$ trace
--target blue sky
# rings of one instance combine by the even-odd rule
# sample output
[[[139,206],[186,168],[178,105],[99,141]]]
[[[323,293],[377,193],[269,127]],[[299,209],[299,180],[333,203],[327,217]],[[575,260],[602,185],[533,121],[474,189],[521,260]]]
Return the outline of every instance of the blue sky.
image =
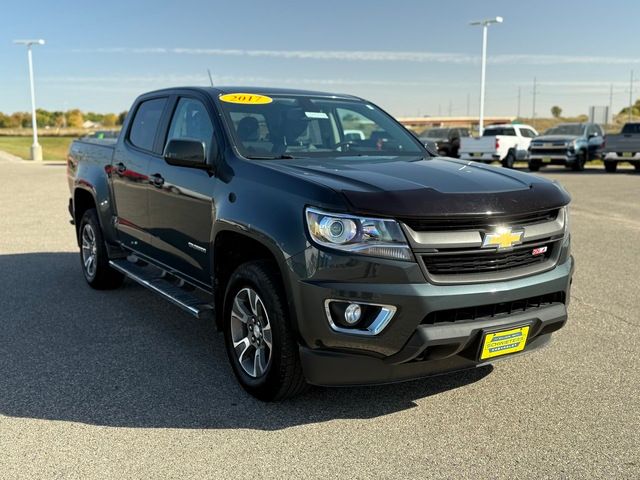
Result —
[[[397,116],[467,114],[477,115],[480,68],[481,29],[467,25],[470,20],[502,15],[505,23],[490,28],[486,114],[517,114],[520,87],[522,116],[531,116],[533,77],[538,79],[537,115],[548,116],[551,105],[560,105],[567,114],[586,113],[589,105],[608,105],[610,84],[614,87],[613,108],[617,111],[628,103],[630,70],[640,78],[640,55],[636,38],[640,1],[539,1],[417,0],[225,1],[111,0],[97,7],[87,2],[35,1],[11,3],[3,8],[3,27],[0,33],[0,111],[29,110],[26,49],[11,43],[16,38],[44,38],[47,44],[34,50],[37,104],[46,109],[80,108],[102,112],[126,110],[135,96],[148,90],[175,85],[208,85],[207,68],[211,69],[216,84],[278,86],[350,93],[366,97]]]

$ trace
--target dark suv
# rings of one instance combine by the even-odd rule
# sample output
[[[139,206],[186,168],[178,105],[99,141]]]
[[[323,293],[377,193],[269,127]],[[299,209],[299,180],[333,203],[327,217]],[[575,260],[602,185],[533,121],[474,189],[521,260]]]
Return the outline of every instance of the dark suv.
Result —
[[[470,137],[469,129],[465,128],[433,128],[425,131],[420,134],[419,137],[421,141],[434,145],[439,155],[457,158],[460,145],[460,139],[463,137]]]

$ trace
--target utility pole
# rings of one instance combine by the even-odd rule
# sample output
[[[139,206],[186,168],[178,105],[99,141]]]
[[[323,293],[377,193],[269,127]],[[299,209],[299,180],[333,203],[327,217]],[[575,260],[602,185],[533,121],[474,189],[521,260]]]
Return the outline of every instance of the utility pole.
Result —
[[[521,104],[521,88],[519,85],[518,89],[517,112],[517,118],[520,118],[521,108],[520,110]]]
[[[632,116],[633,96],[633,74],[634,74],[633,70],[631,70],[630,79],[629,100],[628,121],[631,122],[632,120]]]
[[[537,79],[538,78],[534,77],[533,84],[533,95],[532,116],[532,126],[534,126],[536,115],[536,105],[537,85]]]
[[[613,90],[613,85],[611,82],[610,86],[609,101],[609,107],[607,119],[607,124],[613,123],[613,112],[612,108]]]

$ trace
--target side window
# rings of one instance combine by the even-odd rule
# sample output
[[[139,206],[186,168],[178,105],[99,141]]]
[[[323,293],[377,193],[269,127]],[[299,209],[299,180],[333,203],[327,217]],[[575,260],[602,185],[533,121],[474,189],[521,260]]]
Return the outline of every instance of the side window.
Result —
[[[205,144],[205,151],[208,152],[213,138],[213,126],[210,118],[205,106],[201,101],[190,98],[181,98],[178,102],[175,112],[172,119],[167,139],[167,142],[172,139],[182,139],[199,140]]]
[[[530,138],[534,138],[535,136],[534,132],[531,130],[527,128],[521,128],[521,133],[523,137]]]
[[[166,98],[158,98],[145,101],[138,108],[133,119],[129,135],[129,140],[134,146],[152,152],[158,127],[166,102]]]

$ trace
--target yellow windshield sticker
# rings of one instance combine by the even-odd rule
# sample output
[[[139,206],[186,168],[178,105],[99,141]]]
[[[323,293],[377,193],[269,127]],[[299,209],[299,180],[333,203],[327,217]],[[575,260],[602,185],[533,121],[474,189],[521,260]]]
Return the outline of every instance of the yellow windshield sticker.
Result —
[[[245,93],[233,93],[229,94],[226,94],[219,97],[220,100],[228,103],[245,104],[266,104],[270,103],[274,100],[270,97],[262,95]]]

